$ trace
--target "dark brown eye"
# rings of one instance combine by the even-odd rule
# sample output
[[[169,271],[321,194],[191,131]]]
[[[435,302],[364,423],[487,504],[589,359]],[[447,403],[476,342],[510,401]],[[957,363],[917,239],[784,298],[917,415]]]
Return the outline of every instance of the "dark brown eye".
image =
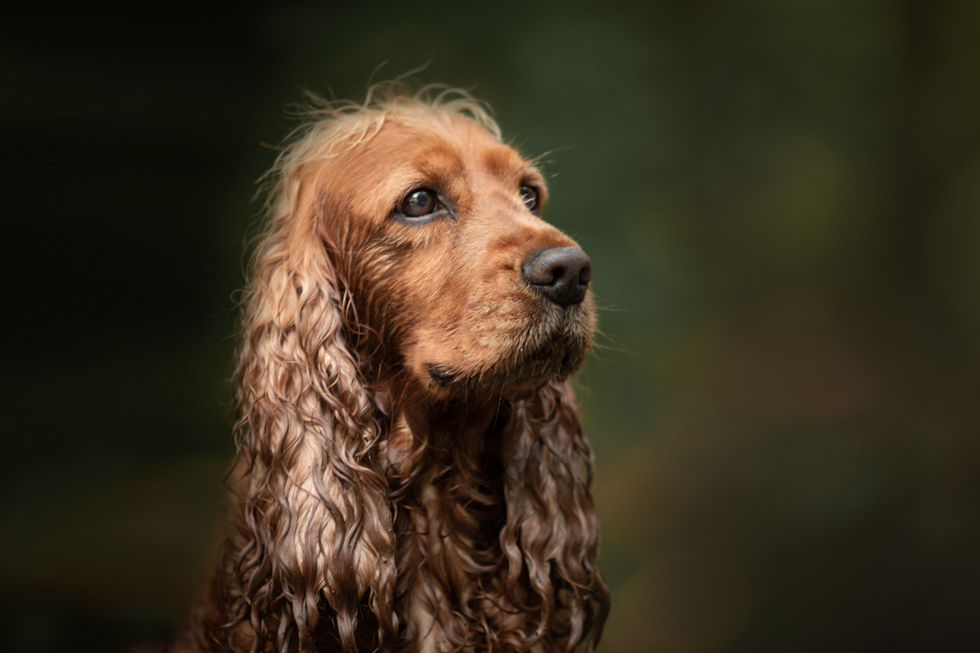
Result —
[[[411,192],[403,201],[399,208],[399,212],[406,217],[421,217],[430,214],[435,210],[437,203],[435,193],[425,189],[421,189]]]
[[[539,205],[539,194],[536,188],[531,186],[523,185],[520,188],[520,193],[522,201],[527,209],[532,212],[536,212]]]

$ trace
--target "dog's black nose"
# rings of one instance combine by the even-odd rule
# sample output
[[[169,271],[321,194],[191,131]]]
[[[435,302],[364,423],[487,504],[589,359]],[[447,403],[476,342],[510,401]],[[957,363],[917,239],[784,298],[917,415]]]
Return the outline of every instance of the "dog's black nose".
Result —
[[[592,274],[591,261],[584,251],[576,247],[551,247],[533,252],[523,262],[521,268],[522,277],[529,285],[543,294],[551,301],[561,306],[567,306],[580,303],[585,297]]]

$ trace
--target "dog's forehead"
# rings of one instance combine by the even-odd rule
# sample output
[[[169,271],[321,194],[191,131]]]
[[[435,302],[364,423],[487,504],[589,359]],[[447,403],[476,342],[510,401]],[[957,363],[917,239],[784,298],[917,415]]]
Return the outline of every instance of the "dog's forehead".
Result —
[[[347,203],[357,214],[383,220],[405,195],[414,188],[430,187],[466,206],[480,196],[495,195],[500,189],[517,195],[522,184],[530,184],[538,188],[542,205],[547,200],[547,190],[542,176],[535,167],[512,148],[502,142],[473,120],[463,116],[432,113],[409,120],[391,119],[378,132],[328,164],[332,168],[326,177],[330,179],[328,193],[347,198]]]
[[[471,119],[461,116],[442,116],[429,122],[390,122],[378,135],[379,154],[390,157],[388,170],[400,169],[405,171],[436,175],[485,176],[510,184],[525,178],[537,176],[535,168],[512,148],[500,141]]]

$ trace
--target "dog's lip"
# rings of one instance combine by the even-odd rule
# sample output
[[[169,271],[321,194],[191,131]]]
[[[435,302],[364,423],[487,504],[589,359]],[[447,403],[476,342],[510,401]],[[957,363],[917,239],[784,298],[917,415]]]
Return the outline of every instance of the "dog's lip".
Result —
[[[430,377],[436,384],[442,387],[447,387],[459,378],[459,373],[449,371],[439,364],[435,363],[431,363],[427,365],[427,370]]]
[[[585,358],[591,341],[589,319],[591,308],[588,302],[562,307],[542,299],[544,306],[529,310],[521,326],[510,335],[510,344],[496,356],[496,360],[485,367],[471,369],[435,358],[424,361],[421,371],[433,385],[442,388],[470,386],[501,387],[525,387],[542,383],[552,379],[564,380],[577,370]]]
[[[452,368],[439,362],[430,362],[425,367],[429,379],[441,388],[474,384],[478,385],[522,387],[537,385],[552,379],[562,380],[571,375],[584,358],[588,346],[568,338],[559,336],[526,350],[516,344],[499,363],[483,373],[472,373]]]

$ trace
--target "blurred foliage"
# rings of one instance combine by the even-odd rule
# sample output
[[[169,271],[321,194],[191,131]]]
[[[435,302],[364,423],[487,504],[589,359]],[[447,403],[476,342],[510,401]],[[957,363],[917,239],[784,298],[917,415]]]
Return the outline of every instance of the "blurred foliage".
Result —
[[[697,2],[627,3],[277,3],[235,11],[118,6],[101,14],[11,15],[0,26],[0,112],[6,317],[2,322],[0,505],[0,647],[5,651],[113,651],[142,640],[165,639],[187,611],[220,538],[221,480],[231,451],[229,378],[235,318],[231,295],[241,284],[242,235],[257,213],[252,182],[268,167],[289,124],[281,109],[305,88],[360,99],[369,79],[389,78],[429,62],[418,78],[466,87],[492,104],[507,137],[529,156],[544,153],[553,199],[544,216],[577,239],[593,258],[602,335],[579,383],[598,463],[595,491],[603,528],[602,565],[615,599],[602,650],[620,652],[968,650],[980,646],[980,255],[980,4],[971,0]]]

